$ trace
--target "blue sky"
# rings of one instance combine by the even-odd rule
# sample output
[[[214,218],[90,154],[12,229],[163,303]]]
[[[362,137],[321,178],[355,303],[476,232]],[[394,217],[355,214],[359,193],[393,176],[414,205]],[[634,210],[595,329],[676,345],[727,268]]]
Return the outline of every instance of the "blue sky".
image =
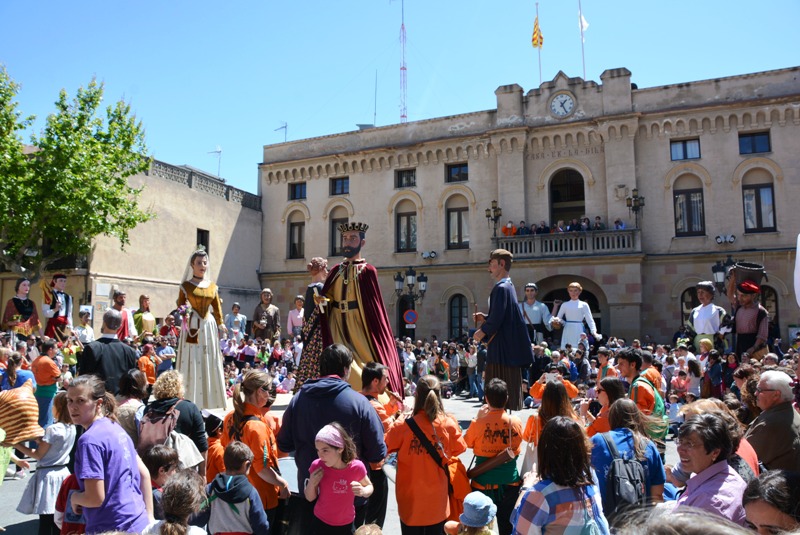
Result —
[[[230,184],[255,193],[263,145],[283,142],[284,130],[275,131],[287,122],[289,141],[353,130],[358,123],[371,123],[377,103],[377,126],[398,123],[400,114],[400,0],[284,1],[163,1],[82,0],[78,2],[2,0],[0,4],[0,61],[22,88],[18,98],[22,112],[39,116],[34,128],[38,132],[62,87],[71,94],[94,77],[105,83],[107,104],[125,98],[146,127],[148,147],[154,157],[175,165],[186,164],[217,174],[216,146],[222,147],[221,174]],[[616,1],[582,0],[583,13],[590,26],[585,35],[586,78],[597,81],[606,68],[627,67],[640,88],[775,69],[800,65],[800,35],[795,26],[800,17],[800,0],[772,0],[760,3],[731,0]],[[539,85],[537,52],[530,44],[536,2],[516,0],[405,0],[408,121],[495,108],[495,88],[517,82],[527,91]],[[538,11],[545,44],[541,54],[543,80],[551,80],[560,69],[570,76],[582,76],[577,0],[541,0]]]

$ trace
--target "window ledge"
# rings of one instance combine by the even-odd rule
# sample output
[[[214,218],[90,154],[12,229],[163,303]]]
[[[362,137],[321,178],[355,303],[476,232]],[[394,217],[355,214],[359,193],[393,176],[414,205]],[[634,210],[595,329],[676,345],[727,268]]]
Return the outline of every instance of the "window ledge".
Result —
[[[702,234],[698,235],[676,235],[671,239],[682,239],[701,238],[706,238],[710,237],[706,234]]]
[[[779,235],[781,232],[777,230],[766,230],[762,231],[758,230],[752,230],[748,231],[744,231],[743,236],[761,236],[769,234]]]

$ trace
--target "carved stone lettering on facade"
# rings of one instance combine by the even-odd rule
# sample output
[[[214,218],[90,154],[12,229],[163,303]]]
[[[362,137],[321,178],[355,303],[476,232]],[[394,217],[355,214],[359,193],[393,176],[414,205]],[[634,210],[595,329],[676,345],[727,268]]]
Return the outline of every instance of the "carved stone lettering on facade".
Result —
[[[530,159],[537,160],[552,159],[574,157],[595,155],[604,153],[604,146],[595,146],[593,147],[587,147],[552,150],[542,151],[531,153]]]

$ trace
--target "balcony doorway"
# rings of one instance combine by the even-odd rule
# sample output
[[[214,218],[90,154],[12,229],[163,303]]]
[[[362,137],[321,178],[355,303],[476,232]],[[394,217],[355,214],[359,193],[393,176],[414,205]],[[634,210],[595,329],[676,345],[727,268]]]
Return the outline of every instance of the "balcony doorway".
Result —
[[[572,219],[580,220],[581,216],[586,215],[584,183],[583,176],[577,171],[573,169],[562,169],[553,176],[550,183],[551,226],[556,225],[561,219],[567,226]]]

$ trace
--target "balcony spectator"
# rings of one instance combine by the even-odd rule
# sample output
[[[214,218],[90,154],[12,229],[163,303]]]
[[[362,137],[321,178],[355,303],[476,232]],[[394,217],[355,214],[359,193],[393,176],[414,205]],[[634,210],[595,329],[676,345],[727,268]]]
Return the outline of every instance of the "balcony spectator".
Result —
[[[614,229],[617,230],[624,230],[626,227],[625,223],[619,218],[614,219]]]
[[[551,229],[551,233],[561,233],[566,232],[566,228],[567,228],[563,220],[558,220],[557,224],[553,227]]]
[[[517,228],[510,219],[507,224],[502,228],[502,232],[504,236],[508,237],[513,236],[517,234]]]
[[[591,223],[589,219],[589,218],[584,215],[581,219],[580,223],[581,231],[587,231],[591,230]]]
[[[529,235],[531,234],[531,230],[529,228],[526,224],[524,220],[521,220],[517,229],[517,235]]]
[[[534,234],[549,234],[550,232],[550,228],[544,220],[542,220],[536,228],[534,232],[536,233]]]
[[[581,225],[578,219],[577,218],[573,218],[570,222],[566,230],[572,232],[576,232],[581,231]]]
[[[603,222],[600,216],[596,216],[594,222],[592,226],[592,230],[606,230],[606,226]]]

